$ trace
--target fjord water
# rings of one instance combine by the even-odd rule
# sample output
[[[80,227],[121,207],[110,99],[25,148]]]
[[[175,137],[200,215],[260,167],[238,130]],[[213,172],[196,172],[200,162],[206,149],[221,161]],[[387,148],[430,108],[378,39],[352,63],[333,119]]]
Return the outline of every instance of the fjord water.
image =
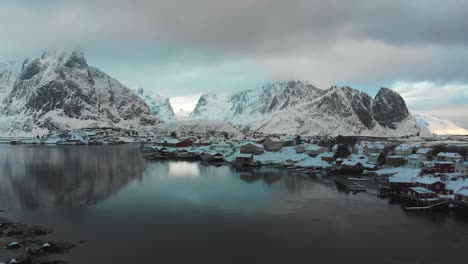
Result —
[[[296,263],[301,261],[321,263],[455,263],[464,260],[468,243],[468,225],[465,219],[441,213],[411,213],[369,194],[348,195],[337,191],[333,183],[326,178],[313,178],[296,173],[269,168],[240,172],[228,166],[210,166],[195,162],[152,162],[143,160],[136,145],[114,146],[19,146],[0,145],[0,209],[7,210],[2,215],[21,222],[43,225],[55,230],[50,239],[75,241],[89,240],[59,258],[74,263],[172,263],[179,262],[212,263]]]

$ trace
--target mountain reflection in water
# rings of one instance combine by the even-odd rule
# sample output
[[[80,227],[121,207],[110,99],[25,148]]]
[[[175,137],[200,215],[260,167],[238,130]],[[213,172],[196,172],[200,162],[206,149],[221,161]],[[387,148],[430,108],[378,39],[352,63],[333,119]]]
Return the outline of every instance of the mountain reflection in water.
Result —
[[[0,209],[5,210],[3,216],[25,223],[42,225],[53,229],[57,240],[77,241],[84,238],[90,242],[81,244],[62,258],[70,263],[185,263],[189,262],[218,263],[294,263],[306,260],[322,263],[462,263],[468,243],[465,220],[444,213],[428,212],[409,212],[367,193],[352,195],[338,192],[332,180],[316,178],[293,171],[264,168],[238,171],[229,166],[212,166],[196,162],[174,161],[145,161],[136,145],[112,146],[19,146],[0,145]]]
[[[97,147],[87,146],[5,146],[0,146],[0,185],[0,205],[2,209],[17,208],[66,207],[76,207],[96,204],[121,189],[133,180],[141,176],[147,165],[146,161],[142,158],[137,148],[112,146]]]

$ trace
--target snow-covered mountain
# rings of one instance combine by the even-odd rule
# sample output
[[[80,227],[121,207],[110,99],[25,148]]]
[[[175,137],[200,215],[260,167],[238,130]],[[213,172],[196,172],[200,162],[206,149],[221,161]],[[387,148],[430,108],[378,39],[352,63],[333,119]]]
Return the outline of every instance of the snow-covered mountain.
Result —
[[[181,108],[182,109],[180,109],[175,113],[176,119],[176,120],[180,121],[187,120],[189,117],[191,112],[189,111],[185,111],[185,110]]]
[[[41,57],[34,59],[26,59],[22,63],[14,62],[0,64],[0,134],[7,135],[36,135],[58,130],[88,127],[119,127],[126,128],[138,126],[154,125],[160,122],[157,118],[152,115],[147,105],[129,89],[116,80],[99,70],[88,65],[84,56],[80,51],[51,51],[43,53]]]
[[[310,84],[298,81],[282,82],[270,83],[256,89],[239,92],[226,97],[210,94],[206,94],[201,96],[194,110],[190,115],[190,119],[198,119],[221,120],[242,128],[267,133],[277,133],[311,135],[361,135],[384,136],[395,136],[418,135],[420,131],[419,126],[409,112],[403,99],[399,94],[387,88],[381,88],[374,99],[365,93],[348,87],[332,87],[328,89],[319,89]]]
[[[438,135],[468,135],[468,130],[461,127],[448,120],[445,120],[425,115],[414,115],[419,125],[423,128],[428,129],[432,133]]]
[[[156,116],[161,120],[165,122],[171,122],[175,120],[175,115],[171,104],[169,98],[156,94],[149,90],[145,90],[140,88],[135,91],[139,97],[144,100],[149,107],[152,113]]]

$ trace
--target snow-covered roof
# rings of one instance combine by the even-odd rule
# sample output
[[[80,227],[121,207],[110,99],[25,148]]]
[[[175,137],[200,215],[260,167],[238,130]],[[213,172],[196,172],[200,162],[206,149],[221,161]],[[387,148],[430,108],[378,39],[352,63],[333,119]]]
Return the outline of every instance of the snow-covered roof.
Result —
[[[368,156],[373,157],[377,157],[381,155],[380,153],[372,153]]]
[[[416,192],[418,193],[422,193],[422,194],[426,193],[427,194],[434,193],[434,192],[426,188],[422,187],[413,187],[409,188]]]
[[[419,149],[418,149],[416,153],[419,154],[426,154],[433,150],[432,148],[421,148]]]
[[[415,178],[411,177],[401,176],[392,176],[388,178],[388,179],[390,183],[413,183]]]
[[[321,149],[323,149],[323,147],[316,145],[310,145],[304,150],[311,151],[317,151]]]
[[[245,154],[239,153],[235,155],[234,158],[250,158],[254,155],[250,154]]]
[[[366,148],[371,149],[377,149],[382,150],[386,147],[382,144],[371,144],[366,146],[368,147]]]
[[[468,181],[466,181],[463,179],[458,179],[460,180],[452,181],[447,182],[446,187],[446,189],[450,190],[454,190],[452,191],[456,192],[460,190],[465,187],[468,187]]]
[[[347,160],[343,162],[342,165],[349,166],[353,166],[353,167],[361,163],[359,161],[351,160]]]
[[[334,157],[334,153],[330,152],[327,152],[323,153],[319,156],[321,157],[330,158]]]
[[[430,185],[441,181],[441,178],[439,177],[418,177],[416,180],[416,182],[423,184],[427,184]]]
[[[458,195],[468,196],[468,187],[465,187],[461,189],[456,192],[454,193]]]
[[[456,164],[454,162],[448,161],[436,161],[435,164]]]
[[[421,155],[419,154],[412,154],[408,156],[407,155],[407,159],[420,159],[421,157]]]
[[[244,142],[246,143],[243,143],[239,146],[243,147],[242,146],[250,145],[249,144],[254,146],[258,148],[264,149],[264,146],[260,144],[252,142]]]
[[[164,139],[164,142],[170,144],[176,144],[182,142],[178,139],[174,138],[168,138]]]
[[[445,152],[441,152],[437,154],[437,157],[455,158],[461,158],[461,155],[458,153]]]
[[[266,138],[274,142],[282,142],[282,140],[276,137],[270,137]]]
[[[395,150],[396,151],[407,151],[414,148],[412,147],[414,146],[408,145],[400,145],[396,147]]]

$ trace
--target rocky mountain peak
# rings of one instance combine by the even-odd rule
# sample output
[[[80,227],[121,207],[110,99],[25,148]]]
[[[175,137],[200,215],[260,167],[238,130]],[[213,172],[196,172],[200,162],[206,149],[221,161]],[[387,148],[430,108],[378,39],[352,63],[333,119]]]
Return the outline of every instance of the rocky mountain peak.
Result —
[[[142,88],[138,88],[135,92],[149,107],[152,114],[156,116],[163,121],[168,122],[172,122],[175,118],[175,114],[173,110],[172,106],[168,97],[164,97],[155,93],[150,90],[146,90]]]
[[[382,87],[378,92],[374,99],[372,109],[374,117],[379,124],[385,127],[394,128],[396,123],[400,122],[408,118],[410,115],[405,102],[403,98],[396,92],[388,88]]]
[[[0,133],[10,134],[20,131],[27,134],[36,131],[44,132],[88,126],[110,126],[127,127],[141,125],[150,125],[158,123],[158,119],[151,115],[149,108],[140,98],[119,82],[98,69],[89,66],[82,52],[78,50],[66,51],[51,50],[43,53],[40,57],[33,59],[28,59],[23,62],[20,70],[13,76],[14,82],[10,89],[4,89],[0,98],[2,102],[0,109],[0,115],[6,117],[0,119],[12,121],[0,125]]]

